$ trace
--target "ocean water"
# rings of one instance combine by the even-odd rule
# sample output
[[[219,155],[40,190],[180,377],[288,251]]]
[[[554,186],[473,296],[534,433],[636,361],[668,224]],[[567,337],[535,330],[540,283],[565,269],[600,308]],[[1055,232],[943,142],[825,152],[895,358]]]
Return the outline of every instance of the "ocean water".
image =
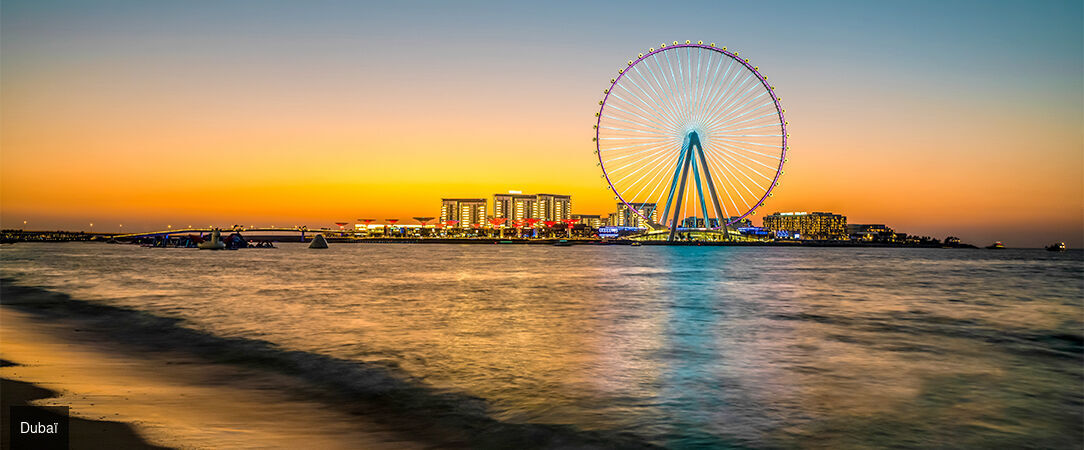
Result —
[[[327,250],[309,250],[302,244],[280,244],[280,248],[216,252],[88,243],[17,244],[0,248],[1,275],[12,283],[65,293],[80,302],[135,311],[199,334],[202,355],[230,354],[239,343],[257,343],[259,358],[230,357],[221,362],[283,371],[349,402],[380,399],[397,415],[421,421],[437,418],[480,434],[498,428],[509,434],[543,429],[591,436],[592,442],[632,442],[669,447],[839,447],[868,446],[1080,448],[1084,443],[1084,255],[1080,251],[851,248],[334,244]],[[155,345],[182,349],[193,344],[189,334],[158,336]],[[135,328],[125,339],[137,342],[150,333]]]

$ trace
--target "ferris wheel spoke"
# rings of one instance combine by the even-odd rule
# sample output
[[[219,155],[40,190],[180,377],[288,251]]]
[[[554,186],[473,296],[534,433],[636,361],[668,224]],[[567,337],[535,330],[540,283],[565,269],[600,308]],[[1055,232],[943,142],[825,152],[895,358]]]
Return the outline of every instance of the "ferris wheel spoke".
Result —
[[[732,183],[737,182],[734,190],[740,199],[747,208],[751,207],[744,194],[736,187],[739,185],[751,196],[755,204],[756,196],[743,181],[742,177],[748,179],[750,178],[746,175],[735,166],[730,163],[728,158],[723,155],[715,152],[712,156],[716,157],[724,169],[731,177],[727,179]],[[739,178],[738,173],[743,176]]]
[[[664,161],[655,172],[651,179],[637,193],[635,198],[639,199],[640,193],[649,185],[654,186],[644,199],[651,200],[654,196],[656,191],[665,184],[666,179],[664,175],[673,171],[673,165],[664,163],[666,162]],[[677,161],[673,159],[673,164],[676,165]],[[654,204],[658,205],[657,200]]]
[[[750,195],[756,204],[758,197],[745,183],[742,178],[749,181],[749,183],[756,187],[760,187],[759,183],[738,167],[735,160],[729,157],[724,153],[720,153],[719,155],[722,160],[727,164],[737,173],[742,176],[735,179]]]
[[[766,92],[761,92],[761,94],[746,100],[740,105],[730,107],[730,112],[721,116],[717,119],[721,125],[725,125],[732,121],[749,114],[755,113],[772,103],[767,103],[750,107],[750,105],[766,94]],[[755,93],[755,87],[753,91]]]
[[[731,181],[729,181],[729,177],[725,176],[722,171],[715,168],[714,173],[719,174],[720,181],[719,186],[730,202],[734,209],[735,213],[742,211],[737,205],[730,193],[736,189]],[[711,166],[722,166],[709,155],[706,155],[706,159],[710,167]],[[721,201],[725,213],[729,218],[729,212],[726,211],[726,203]]]
[[[639,110],[646,115],[651,116],[657,120],[654,122],[660,126],[667,127],[667,126],[672,127],[673,125],[663,123],[664,117],[660,117],[657,115],[657,111],[652,111],[645,108],[636,102],[630,101],[619,95],[615,91],[610,94],[622,102],[626,105],[633,107]]]
[[[691,94],[693,99],[693,102],[691,108],[691,120],[696,121],[697,112],[701,97],[701,77],[703,73],[701,69],[701,65],[703,57],[702,49],[697,47],[696,52],[697,60],[696,69],[693,73],[693,83],[691,84],[692,90]]]
[[[733,84],[736,79],[740,76],[740,71],[729,79],[727,85],[723,90],[717,92],[709,101],[707,105],[707,116],[712,118],[714,122],[715,112],[719,109],[720,101],[725,105],[738,89],[744,82],[744,79],[736,88]],[[752,75],[747,75],[746,78],[747,78]]]
[[[746,150],[739,147],[733,147],[720,144],[720,148],[724,149],[719,151],[722,153],[727,153],[735,155],[743,158],[774,172],[779,167],[775,167],[765,164],[762,162],[743,153],[726,152],[722,151],[731,149]],[[779,158],[769,157],[776,161]]]
[[[734,114],[738,102],[744,101],[747,96],[756,92],[756,85],[741,85],[729,94],[725,100],[721,103],[714,105],[712,111],[714,113],[718,112],[718,115],[714,115],[714,122],[719,122],[724,120]]]
[[[748,169],[755,174],[771,182],[774,178],[767,177],[757,169],[752,168],[739,159],[738,156],[774,172],[778,168],[769,166],[748,156],[738,153],[733,153],[722,151],[719,152],[725,155],[732,156],[734,157],[728,159],[733,163],[739,164]]]
[[[780,146],[778,145],[774,145],[751,142],[739,140],[729,139],[720,136],[716,136],[712,138],[726,141],[731,142],[742,143],[746,144],[766,147],[777,148]]]
[[[630,111],[623,109],[616,105],[608,105],[616,110],[645,121],[644,126],[647,126],[661,130],[664,129],[665,126],[657,122]]]
[[[641,127],[644,129],[648,129],[657,131],[663,134],[663,135],[667,134],[667,131],[656,127],[648,126],[644,124],[639,122],[633,121],[614,115],[610,115],[606,117],[606,120],[614,120],[619,121],[633,125]]]
[[[722,66],[722,60],[716,67],[715,71],[710,82],[708,83],[709,87],[704,94],[704,99],[701,103],[698,114],[697,121],[701,121],[708,118],[707,113],[707,107],[711,104],[711,100],[719,91],[719,89],[724,89],[723,84],[730,76],[730,71],[733,65],[734,60],[730,58],[725,59],[729,61],[721,79],[718,74],[719,70]]]
[[[602,162],[605,165],[614,166],[615,162],[630,157],[639,157],[635,160],[622,162],[623,166],[613,168],[608,171],[615,173],[620,173],[629,166],[640,162],[645,159],[650,158],[668,151],[670,146],[669,143],[664,142],[657,143],[636,152],[612,158],[608,158]]]
[[[665,58],[671,75],[670,79],[674,80],[674,89],[675,103],[679,105],[679,109],[681,112],[681,121],[683,122],[688,121],[686,105],[682,102],[680,88],[677,83],[678,79],[672,65],[668,52],[662,52]]]
[[[653,143],[638,143],[632,145],[617,147],[610,148],[600,149],[600,152],[604,152],[611,153],[615,151],[624,150],[643,146],[652,145],[656,145]]]
[[[662,185],[666,178],[661,178],[659,177],[673,170],[673,165],[677,161],[671,158],[672,164],[667,162],[667,160],[661,160],[659,163],[655,164],[652,170],[644,174],[640,179],[650,174],[652,176],[631,198],[637,201],[641,199],[640,194],[649,186],[655,186],[645,199],[650,200],[654,194],[655,191]],[[630,184],[630,188],[635,187],[639,181],[638,179],[637,182]],[[659,182],[655,182],[658,178]]]
[[[616,89],[611,91],[611,95],[618,96],[621,100],[630,105],[635,106],[640,110],[649,115],[655,118],[657,122],[669,128],[676,128],[677,124],[666,112],[656,108],[640,95],[630,89],[623,83],[618,86],[638,102],[632,102],[617,95]],[[621,80],[626,81],[643,91],[632,77],[629,76]],[[645,96],[648,96],[646,92],[643,92]],[[656,106],[658,102],[654,102]]]
[[[629,132],[645,134],[649,134],[662,137],[667,137],[667,135],[657,132],[647,130],[639,129],[631,129],[610,127],[604,126],[600,126],[599,129],[603,129],[617,131],[625,131]]]
[[[643,149],[633,153],[629,153],[624,155],[612,158],[607,159],[604,163],[611,164],[616,161],[644,154],[650,152],[649,156],[654,155],[662,151],[667,150],[667,146],[665,142],[654,146]],[[616,171],[621,169],[613,169]]]
[[[723,129],[714,131],[717,133],[723,133],[727,132],[770,127],[781,127],[778,122],[769,123],[760,125],[750,126],[742,128],[728,128],[722,127]],[[772,112],[759,116],[743,120],[739,122],[731,123],[730,126],[734,126],[739,125],[768,117],[777,115],[777,111],[772,111]]]
[[[644,84],[648,85],[651,88],[653,95],[647,93],[642,86],[639,85],[634,78],[629,77],[629,83],[636,87],[646,97],[650,98],[657,109],[658,107],[659,115],[665,118],[668,125],[669,125],[676,130],[678,126],[673,117],[673,112],[667,109],[668,108],[658,102],[658,97],[660,96],[651,83],[640,72],[638,66],[634,66],[635,68],[636,74],[643,78]],[[629,90],[623,86],[621,87],[627,90]]]
[[[745,210],[750,210],[752,207],[744,194],[738,189],[738,185],[753,197],[753,203],[756,203],[756,194],[753,194],[739,178],[734,173],[728,165],[720,160],[716,160],[725,172],[731,176],[724,177],[731,186],[731,190],[741,203],[745,208],[738,207],[735,202],[734,209],[739,212]],[[730,196],[730,193],[726,194]],[[733,202],[733,197],[731,197]]]
[[[669,85],[669,80],[664,86],[664,84],[655,73],[655,68],[653,68],[651,62],[658,66],[658,71],[663,74],[663,79],[666,79],[665,75],[662,70],[661,64],[658,60],[657,54],[650,60],[644,60],[644,67],[649,73],[661,92],[663,92],[664,102],[672,112],[671,114],[673,119],[680,121],[680,113],[678,113],[679,108],[673,98],[673,92]]]
[[[614,184],[619,184],[627,178],[649,167],[653,164],[660,161],[664,161],[668,154],[669,149],[665,149],[653,155],[656,155],[646,164],[642,164],[637,168],[627,173],[626,173],[617,180],[612,183]],[[635,161],[633,162],[614,170],[615,173],[622,174],[622,170],[627,167],[640,163],[640,161]]]
[[[736,120],[749,114],[754,114],[762,110],[766,111],[769,106],[774,106],[773,102],[769,101],[765,103],[753,105],[759,98],[767,93],[762,92],[758,96],[742,100],[737,99],[729,105],[723,105],[722,108],[726,109],[728,112],[721,114],[715,118],[713,126],[725,126]],[[756,91],[758,89],[754,86],[743,96]],[[736,101],[744,101],[739,106]]]

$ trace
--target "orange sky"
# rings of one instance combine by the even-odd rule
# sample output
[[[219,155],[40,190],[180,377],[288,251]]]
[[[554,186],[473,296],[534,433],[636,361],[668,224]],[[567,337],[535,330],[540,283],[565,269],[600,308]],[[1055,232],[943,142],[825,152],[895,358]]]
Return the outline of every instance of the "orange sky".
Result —
[[[181,32],[188,23],[177,18],[176,32],[141,39],[140,31],[91,18],[78,24],[91,30],[89,38],[39,24],[65,23],[41,11],[11,10],[5,8],[0,99],[0,220],[5,227],[90,229],[157,229],[165,226],[250,224],[327,226],[336,221],[437,215],[440,196],[487,197],[510,190],[572,194],[574,213],[605,214],[614,211],[613,195],[605,188],[592,151],[591,126],[598,99],[616,67],[660,38],[606,38],[598,47],[546,41],[549,31],[508,44],[469,34],[444,42],[387,42],[367,48],[364,35],[318,34],[268,47],[259,40],[279,32],[249,24],[255,32],[205,38]],[[898,49],[900,62],[870,66],[864,47],[831,49],[833,62],[801,54],[800,50],[737,38],[777,87],[790,124],[791,156],[779,190],[757,217],[775,211],[831,211],[847,215],[851,223],[885,223],[907,233],[960,236],[979,245],[996,238],[1027,247],[1062,240],[1079,247],[1084,231],[1084,143],[1078,55],[1062,55],[1067,65],[1022,83],[1017,79],[1034,73],[995,72],[980,61],[943,69],[911,67],[906,58],[922,60],[924,50]],[[936,49],[929,62],[967,52],[963,47]]]

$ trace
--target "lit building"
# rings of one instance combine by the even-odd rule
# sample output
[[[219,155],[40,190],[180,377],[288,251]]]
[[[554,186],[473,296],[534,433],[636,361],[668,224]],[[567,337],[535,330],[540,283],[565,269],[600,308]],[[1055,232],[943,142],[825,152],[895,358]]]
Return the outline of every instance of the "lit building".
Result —
[[[536,199],[536,195],[510,193],[508,194],[494,194],[494,201],[493,218],[505,218],[512,221],[533,218],[533,214],[535,209]]]
[[[732,224],[728,225],[732,228],[740,228],[753,227],[752,221],[748,218],[740,219],[739,221],[739,216],[732,216],[727,220]]]
[[[531,217],[549,221],[560,221],[570,219],[571,213],[571,197],[567,195],[543,194],[538,194],[534,206],[534,211]]]
[[[458,221],[458,227],[468,227],[473,224],[480,224],[485,223],[487,216],[486,199],[471,199],[443,198],[442,203],[440,217],[440,222]]]
[[[572,214],[570,219],[574,220],[578,220],[578,224],[579,223],[592,228],[599,228],[603,226],[605,222],[600,215],[592,215],[576,214]]]
[[[825,240],[842,240],[848,238],[846,216],[823,212],[794,212],[780,213],[776,212],[763,218],[764,228],[777,232],[781,231],[802,239]]]
[[[846,227],[850,240],[869,241],[893,240],[895,235],[894,230],[882,224],[848,224]]]
[[[657,205],[654,203],[630,203],[627,205],[623,203],[617,203],[617,212],[610,215],[609,226],[626,227],[649,228],[649,224],[645,222],[638,212],[647,216],[653,224],[658,222],[658,216]],[[634,209],[629,209],[630,205]]]

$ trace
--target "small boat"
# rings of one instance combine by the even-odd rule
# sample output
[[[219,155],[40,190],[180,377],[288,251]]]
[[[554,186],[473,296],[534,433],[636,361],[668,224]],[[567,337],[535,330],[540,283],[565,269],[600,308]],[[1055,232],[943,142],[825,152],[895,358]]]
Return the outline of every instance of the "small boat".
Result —
[[[1004,249],[1005,247],[1001,241],[995,241],[994,243],[990,245],[985,247],[987,249]]]
[[[1063,242],[1057,242],[1059,243],[1052,244],[1046,247],[1045,246],[1046,250],[1051,251],[1057,252],[1066,251],[1067,248],[1065,243]]]
[[[641,243],[637,241],[638,242],[633,242],[629,245],[634,246],[640,246],[643,244]]]
[[[572,243],[565,239],[561,239],[553,244],[555,246],[569,246],[573,245]]]
[[[221,235],[219,230],[215,229],[212,233],[211,237],[209,240],[198,243],[197,245],[199,249],[221,250],[226,248],[226,244],[221,239]]]

